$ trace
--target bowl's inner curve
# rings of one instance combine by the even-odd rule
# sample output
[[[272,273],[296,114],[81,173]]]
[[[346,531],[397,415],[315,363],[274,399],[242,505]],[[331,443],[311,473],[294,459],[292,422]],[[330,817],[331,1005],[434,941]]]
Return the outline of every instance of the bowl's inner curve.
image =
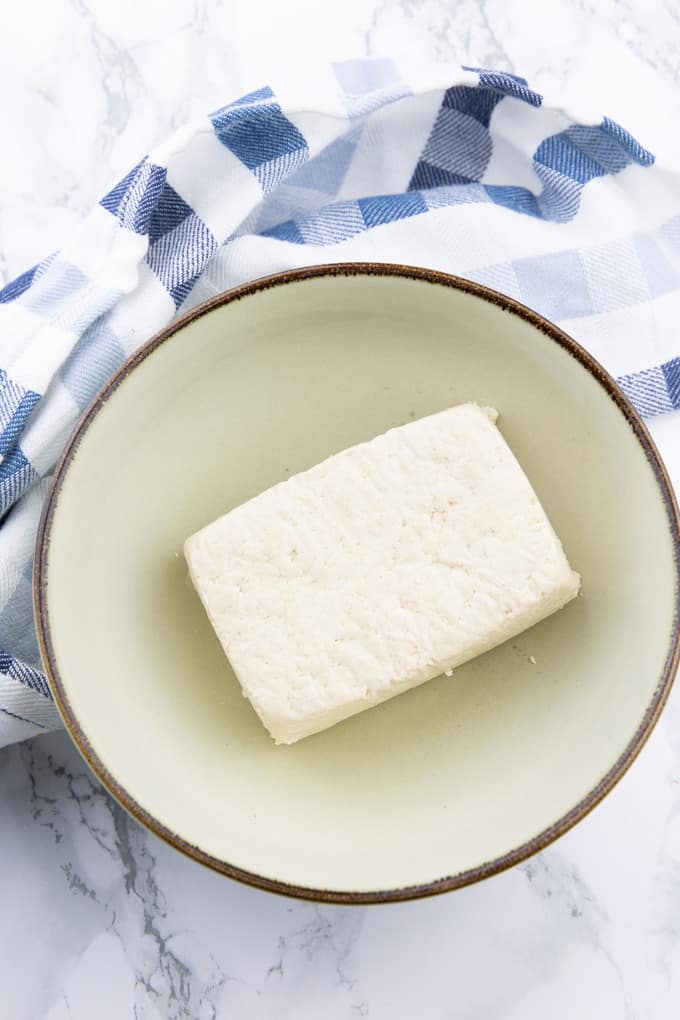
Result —
[[[93,750],[128,795],[172,832],[220,860],[273,879],[309,887],[369,891],[431,882],[499,857],[534,837],[576,806],[617,761],[638,727],[661,676],[673,626],[674,568],[667,516],[651,466],[622,413],[580,363],[527,321],[469,294],[428,282],[392,277],[317,278],[280,286],[215,309],[163,344],[126,378],[87,430],[67,473],[52,524],[48,563],[48,604],[52,641],[65,696]],[[188,579],[181,551],[184,538],[206,522],[290,474],[397,424],[470,399],[499,408],[501,429],[532,481],[583,582],[583,595],[555,617],[467,666],[291,748],[275,748],[240,691]]]

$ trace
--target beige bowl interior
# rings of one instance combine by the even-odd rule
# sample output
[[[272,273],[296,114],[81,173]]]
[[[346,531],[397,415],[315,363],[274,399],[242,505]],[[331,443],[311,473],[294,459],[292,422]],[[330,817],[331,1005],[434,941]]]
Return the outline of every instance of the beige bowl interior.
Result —
[[[473,293],[421,279],[362,274],[316,276],[261,290],[212,309],[160,344],[124,378],[83,431],[56,493],[45,558],[47,626],[59,696],[78,741],[120,798],[164,834],[220,862],[271,881],[318,891],[370,893],[434,883],[512,854],[577,809],[625,754],[656,694],[674,636],[675,572],[669,513],[653,468],[624,413],[578,359],[528,320]],[[275,748],[239,689],[189,581],[180,549],[186,536],[235,505],[334,452],[409,420],[470,399],[500,409],[499,426],[531,479],[583,583],[583,595],[559,614],[460,670],[292,747]]]

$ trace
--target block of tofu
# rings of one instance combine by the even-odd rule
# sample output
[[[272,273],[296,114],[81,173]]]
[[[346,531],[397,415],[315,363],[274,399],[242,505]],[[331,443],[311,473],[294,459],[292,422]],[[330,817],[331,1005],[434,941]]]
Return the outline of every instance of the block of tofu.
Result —
[[[498,645],[561,608],[578,594],[580,578],[570,567],[562,546],[524,473],[496,426],[496,411],[469,403],[420,419],[348,449],[266,491],[208,525],[185,541],[185,555],[195,588],[246,695],[276,743],[290,744],[418,685]]]

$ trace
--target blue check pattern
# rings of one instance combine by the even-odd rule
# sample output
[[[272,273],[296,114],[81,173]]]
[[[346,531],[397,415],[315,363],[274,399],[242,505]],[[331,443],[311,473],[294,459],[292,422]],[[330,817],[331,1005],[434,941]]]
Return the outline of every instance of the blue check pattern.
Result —
[[[58,454],[79,415],[124,359],[174,316],[221,289],[268,272],[317,262],[369,257],[404,262],[406,230],[432,265],[463,274],[507,293],[562,324],[605,362],[637,409],[646,417],[680,408],[680,357],[660,332],[654,341],[597,343],[632,324],[667,322],[673,300],[680,302],[680,203],[648,218],[631,213],[618,232],[596,218],[598,205],[625,195],[625,181],[640,173],[648,175],[647,194],[654,190],[654,156],[607,116],[585,124],[550,106],[519,76],[465,67],[435,89],[406,79],[392,60],[349,61],[334,68],[334,76],[303,109],[264,87],[213,112],[143,159],[103,197],[72,241],[0,290],[0,611],[0,745],[60,725],[39,660],[31,612],[31,557],[37,520]],[[475,265],[459,261],[471,247],[480,253]],[[597,186],[600,199],[585,210],[585,196]],[[534,143],[524,139],[530,116]]]

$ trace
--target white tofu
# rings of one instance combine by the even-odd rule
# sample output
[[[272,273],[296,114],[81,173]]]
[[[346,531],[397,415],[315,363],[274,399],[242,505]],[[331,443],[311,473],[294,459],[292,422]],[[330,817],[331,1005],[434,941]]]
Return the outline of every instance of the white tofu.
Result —
[[[580,582],[530,484],[496,426],[496,411],[465,404],[408,424],[346,450],[268,490],[216,520],[186,540],[185,553],[194,586],[247,697],[276,743],[290,744],[448,671],[506,640],[559,609],[578,594]]]

